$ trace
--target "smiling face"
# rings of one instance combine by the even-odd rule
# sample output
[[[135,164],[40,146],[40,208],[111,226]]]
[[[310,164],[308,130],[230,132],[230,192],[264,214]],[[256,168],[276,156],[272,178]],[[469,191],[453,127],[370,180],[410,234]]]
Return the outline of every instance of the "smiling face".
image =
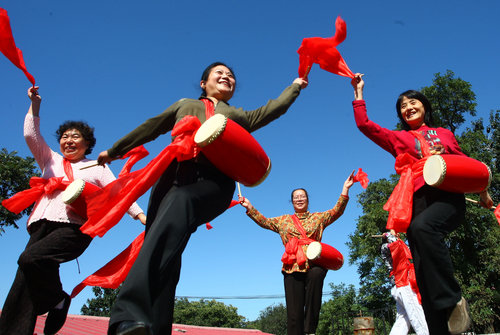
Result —
[[[62,135],[60,141],[60,150],[63,156],[67,159],[72,162],[77,162],[85,157],[85,153],[88,147],[88,143],[83,137],[80,131],[76,129],[67,129]]]
[[[212,69],[207,79],[208,80],[202,80],[200,83],[201,88],[206,92],[206,97],[212,97],[218,100],[226,101],[230,100],[234,93],[236,81],[233,74],[226,66],[222,65],[218,65]]]
[[[413,98],[408,98],[404,96],[401,101],[400,111],[402,116],[404,120],[412,130],[417,129],[425,124],[424,119],[425,121],[425,110],[424,106],[421,101]]]
[[[303,213],[307,211],[308,209],[308,198],[307,194],[304,190],[300,189],[293,191],[292,197],[292,201],[294,209],[296,213]]]

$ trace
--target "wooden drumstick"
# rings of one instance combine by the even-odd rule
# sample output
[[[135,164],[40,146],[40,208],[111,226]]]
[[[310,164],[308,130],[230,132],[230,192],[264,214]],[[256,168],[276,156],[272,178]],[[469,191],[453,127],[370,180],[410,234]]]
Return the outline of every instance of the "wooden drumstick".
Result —
[[[82,170],[97,166],[99,165],[99,163],[95,163],[95,164],[90,165],[80,168],[80,170]]]
[[[312,66],[308,66],[306,69],[305,74],[303,77],[304,79],[307,78]]]
[[[241,189],[240,184],[241,183],[237,182],[238,194],[239,197],[242,197],[241,193]]]
[[[382,235],[371,235],[372,238],[381,238],[384,236]]]
[[[469,198],[466,197],[465,199],[470,202],[477,204],[481,203],[480,202],[476,200]],[[493,207],[490,207],[490,209],[494,209],[493,210],[497,208],[495,206],[491,206]]]

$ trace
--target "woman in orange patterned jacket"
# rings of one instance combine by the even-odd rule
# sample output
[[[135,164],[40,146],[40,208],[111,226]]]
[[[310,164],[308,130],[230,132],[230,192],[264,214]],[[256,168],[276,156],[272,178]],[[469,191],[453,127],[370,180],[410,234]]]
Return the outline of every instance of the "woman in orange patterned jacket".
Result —
[[[284,253],[282,270],[284,280],[287,314],[287,323],[288,335],[295,335],[314,334],[318,324],[321,303],[323,282],[328,269],[310,263],[306,258],[302,261],[294,255],[288,255]],[[292,191],[291,198],[295,214],[291,215],[287,214],[272,218],[266,218],[256,209],[252,205],[248,199],[243,197],[239,198],[241,205],[247,209],[247,215],[263,228],[271,230],[280,234],[283,243],[288,251],[290,249],[288,244],[294,239],[301,239],[302,235],[294,223],[294,216],[298,218],[308,238],[317,241],[321,241],[323,230],[342,215],[349,199],[348,195],[349,189],[354,183],[353,173],[351,173],[344,184],[342,192],[335,206],[331,209],[324,212],[309,213],[308,208],[309,203],[307,191],[301,188]],[[299,249],[305,253],[308,245],[299,243]]]

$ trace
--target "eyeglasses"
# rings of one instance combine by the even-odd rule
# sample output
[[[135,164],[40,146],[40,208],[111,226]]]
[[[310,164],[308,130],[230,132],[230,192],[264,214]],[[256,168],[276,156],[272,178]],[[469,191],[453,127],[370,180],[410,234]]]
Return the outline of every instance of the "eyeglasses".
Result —
[[[296,196],[298,197],[293,197],[292,199],[293,201],[302,200],[307,200],[307,196]]]

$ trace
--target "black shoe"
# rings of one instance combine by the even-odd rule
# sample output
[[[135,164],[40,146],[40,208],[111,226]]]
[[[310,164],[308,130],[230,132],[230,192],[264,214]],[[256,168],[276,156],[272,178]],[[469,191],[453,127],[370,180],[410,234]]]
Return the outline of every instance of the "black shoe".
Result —
[[[65,295],[63,307],[61,309],[57,309],[53,308],[54,309],[49,310],[45,323],[44,332],[45,335],[52,335],[57,333],[63,326],[66,320],[71,300],[70,296],[64,292]]]
[[[134,321],[123,321],[118,324],[118,325],[116,329],[116,335],[152,335],[151,329],[144,322]]]

